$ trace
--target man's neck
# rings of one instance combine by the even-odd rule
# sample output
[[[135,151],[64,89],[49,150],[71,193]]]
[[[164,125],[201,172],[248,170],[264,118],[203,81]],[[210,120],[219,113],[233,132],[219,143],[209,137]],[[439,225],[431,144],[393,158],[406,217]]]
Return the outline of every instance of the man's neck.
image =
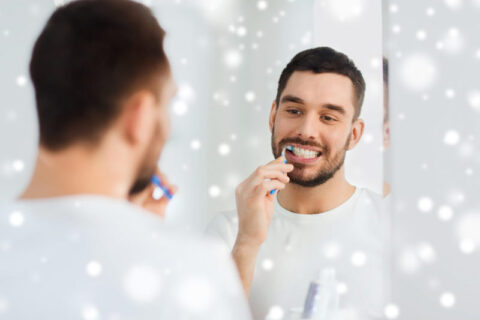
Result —
[[[110,150],[103,150],[93,151],[87,148],[80,146],[74,146],[58,152],[51,152],[41,147],[39,148],[33,176],[29,184],[19,199],[47,198],[83,194],[91,194],[102,195],[117,198],[126,198],[129,188],[128,184],[124,182],[130,180],[125,178],[126,170],[122,170],[118,165],[118,161],[111,157],[116,154]]]
[[[281,190],[278,195],[278,200],[282,207],[289,211],[301,214],[310,214],[326,212],[339,206],[351,197],[355,191],[355,187],[351,185],[345,180],[343,166],[331,179],[320,185],[313,187],[304,187],[296,184],[290,183],[286,185],[285,189]]]

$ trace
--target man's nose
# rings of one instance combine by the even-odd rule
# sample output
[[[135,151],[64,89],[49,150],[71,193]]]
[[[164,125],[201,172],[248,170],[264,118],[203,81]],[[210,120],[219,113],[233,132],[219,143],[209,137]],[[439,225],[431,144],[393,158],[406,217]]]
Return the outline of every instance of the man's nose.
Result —
[[[307,140],[312,139],[316,139],[316,138],[318,134],[318,119],[313,115],[306,115],[299,124],[297,128],[297,136],[300,138],[306,139]]]

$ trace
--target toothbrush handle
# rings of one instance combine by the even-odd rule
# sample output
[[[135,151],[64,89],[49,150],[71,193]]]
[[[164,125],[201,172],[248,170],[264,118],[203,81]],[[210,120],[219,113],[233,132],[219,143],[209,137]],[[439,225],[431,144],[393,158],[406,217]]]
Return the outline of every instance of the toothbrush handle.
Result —
[[[152,183],[158,187],[163,191],[165,196],[169,199],[172,199],[173,197],[173,196],[169,190],[163,185],[160,179],[157,175],[153,175],[151,179]]]
[[[274,189],[270,190],[269,194],[272,195],[277,191],[277,189]],[[283,162],[285,165],[287,162],[285,158]]]

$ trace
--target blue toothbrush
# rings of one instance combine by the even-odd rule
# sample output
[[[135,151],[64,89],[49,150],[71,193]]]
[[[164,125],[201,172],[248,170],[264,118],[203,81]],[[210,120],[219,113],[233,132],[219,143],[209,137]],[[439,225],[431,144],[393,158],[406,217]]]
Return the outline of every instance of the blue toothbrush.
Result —
[[[172,199],[173,196],[168,189],[168,188],[165,187],[158,176],[157,175],[153,175],[151,179],[152,183],[162,190],[164,194],[169,200]]]
[[[288,150],[293,152],[294,147],[289,145],[287,145],[282,151],[281,156],[284,157],[284,161],[283,161],[285,165],[287,162],[285,156],[285,150]],[[273,189],[270,191],[270,195],[273,195],[277,190],[278,189]]]

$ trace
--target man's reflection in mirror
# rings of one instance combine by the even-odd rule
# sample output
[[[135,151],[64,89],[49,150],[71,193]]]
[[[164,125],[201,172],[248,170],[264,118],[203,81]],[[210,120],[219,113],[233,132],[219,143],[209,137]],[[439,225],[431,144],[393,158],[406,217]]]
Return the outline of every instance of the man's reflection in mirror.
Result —
[[[283,69],[278,84],[277,95],[273,99],[269,120],[272,150],[275,160],[261,165],[236,188],[237,210],[217,215],[207,229],[208,233],[218,236],[230,247],[245,290],[249,297],[254,319],[272,319],[281,314],[286,319],[381,319],[385,302],[387,277],[385,268],[388,246],[385,239],[388,232],[387,219],[382,210],[383,197],[369,190],[350,184],[345,177],[344,159],[347,153],[356,147],[361,140],[365,125],[361,113],[366,85],[361,72],[350,58],[344,54],[328,47],[319,47],[299,52]]]
[[[383,140],[384,162],[384,181],[383,194],[386,198],[391,192],[390,180],[389,176],[390,172],[389,163],[390,134],[390,121],[389,114],[390,116],[389,107],[389,79],[388,59],[385,57],[383,57],[383,115]]]

